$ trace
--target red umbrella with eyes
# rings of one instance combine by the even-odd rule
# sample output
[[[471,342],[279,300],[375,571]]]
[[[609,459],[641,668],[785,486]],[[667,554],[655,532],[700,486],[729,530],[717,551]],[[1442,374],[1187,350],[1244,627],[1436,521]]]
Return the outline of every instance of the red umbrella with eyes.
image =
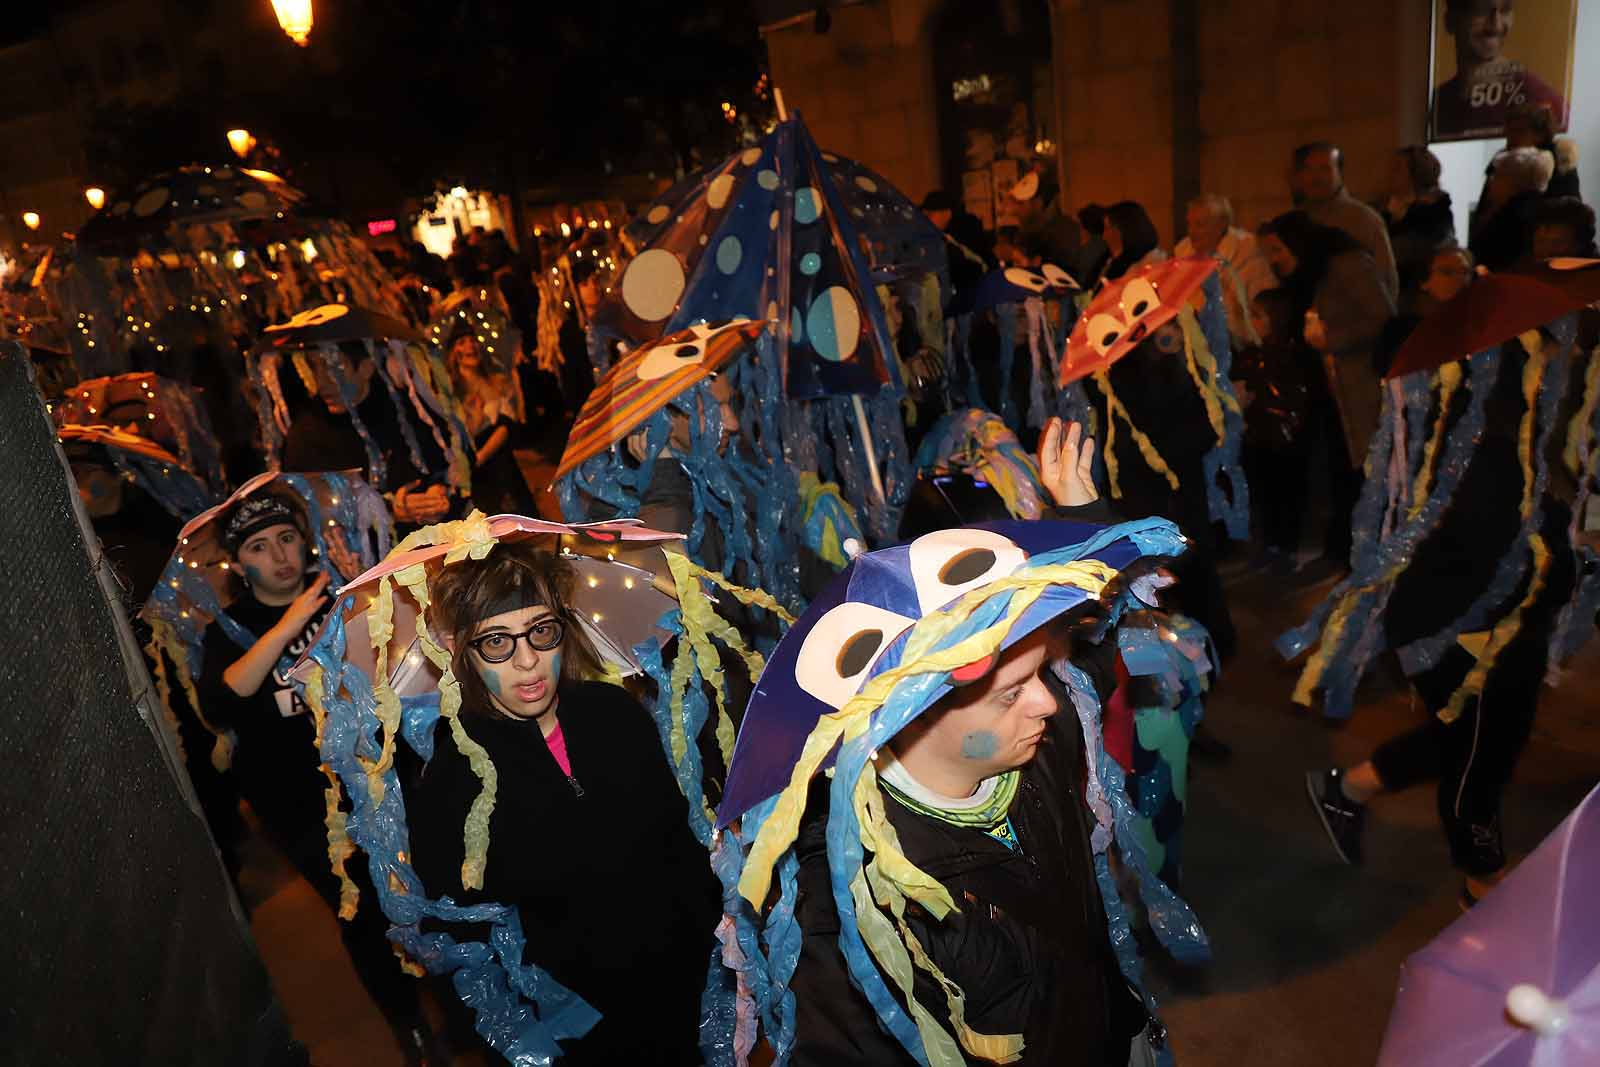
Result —
[[[1207,257],[1171,259],[1148,265],[1104,287],[1082,312],[1069,339],[1059,372],[1059,382],[1062,386],[1107,369],[1173,318],[1197,295],[1206,279],[1217,269],[1217,260]]]

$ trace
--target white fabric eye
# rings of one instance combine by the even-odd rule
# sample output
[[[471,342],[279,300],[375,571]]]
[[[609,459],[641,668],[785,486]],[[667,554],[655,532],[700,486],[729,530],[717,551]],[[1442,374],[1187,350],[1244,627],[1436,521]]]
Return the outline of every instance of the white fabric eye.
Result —
[[[1126,331],[1126,323],[1109,314],[1101,313],[1093,316],[1088,323],[1087,334],[1091,346],[1101,355],[1106,355]]]
[[[1041,272],[1048,284],[1053,287],[1061,289],[1071,289],[1076,290],[1080,287],[1070,274],[1055,264],[1047,263],[1041,265]]]
[[[692,341],[671,345],[663,345],[645,354],[636,371],[638,379],[645,381],[651,381],[666,377],[687,366],[697,365],[702,361],[705,351],[704,343],[700,341]]]
[[[1022,268],[1013,267],[1005,269],[1004,276],[1007,281],[1015,285],[1036,293],[1043,292],[1047,285],[1045,277],[1033,271]]]
[[[1130,325],[1161,306],[1161,302],[1154,287],[1145,279],[1139,278],[1128,282],[1122,293],[1120,305]]]
[[[819,618],[798,653],[795,670],[796,680],[802,690],[831,707],[839,710],[858,691],[873,665],[895,638],[913,624],[915,620],[873,605],[856,602],[846,602],[836,606]]]
[[[950,529],[927,534],[913,542],[909,548],[910,568],[921,610],[925,613],[939,609],[968,590],[1009,574],[1027,560],[1027,554],[1010,539],[988,531],[969,529]]]

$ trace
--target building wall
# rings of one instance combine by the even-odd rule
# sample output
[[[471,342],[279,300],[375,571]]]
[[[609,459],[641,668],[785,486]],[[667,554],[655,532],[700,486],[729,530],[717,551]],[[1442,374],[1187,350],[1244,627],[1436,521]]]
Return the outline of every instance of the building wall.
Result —
[[[774,86],[782,91],[788,109],[800,112],[819,146],[872,167],[915,201],[940,184],[937,124],[929,25],[938,0],[873,0],[833,9],[830,33],[815,34],[810,20],[764,32]]]

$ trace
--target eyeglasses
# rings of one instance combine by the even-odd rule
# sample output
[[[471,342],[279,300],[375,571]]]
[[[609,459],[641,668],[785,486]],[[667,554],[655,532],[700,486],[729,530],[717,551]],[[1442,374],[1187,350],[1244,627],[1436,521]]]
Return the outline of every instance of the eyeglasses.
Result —
[[[467,643],[484,662],[495,664],[506,662],[514,656],[518,641],[525,639],[531,649],[541,652],[551,651],[560,646],[564,637],[565,623],[558,617],[551,616],[542,619],[526,630],[519,633],[502,632],[498,631],[473,638]]]

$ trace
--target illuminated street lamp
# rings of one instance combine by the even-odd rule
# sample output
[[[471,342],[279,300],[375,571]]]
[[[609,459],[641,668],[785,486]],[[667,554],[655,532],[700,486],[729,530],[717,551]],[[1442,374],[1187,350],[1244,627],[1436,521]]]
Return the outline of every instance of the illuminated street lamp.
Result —
[[[41,224],[41,217],[37,212],[31,211],[25,211],[21,217],[23,222],[26,227],[31,230],[38,230]]]
[[[240,128],[227,130],[226,138],[232,150],[242,159],[246,159],[256,145],[257,140],[248,130]]]
[[[84,194],[86,200],[92,209],[99,210],[104,206],[106,199],[106,194],[103,188],[91,186],[85,189]]]
[[[283,30],[297,45],[306,46],[313,26],[313,9],[312,0],[271,0],[278,23]]]

